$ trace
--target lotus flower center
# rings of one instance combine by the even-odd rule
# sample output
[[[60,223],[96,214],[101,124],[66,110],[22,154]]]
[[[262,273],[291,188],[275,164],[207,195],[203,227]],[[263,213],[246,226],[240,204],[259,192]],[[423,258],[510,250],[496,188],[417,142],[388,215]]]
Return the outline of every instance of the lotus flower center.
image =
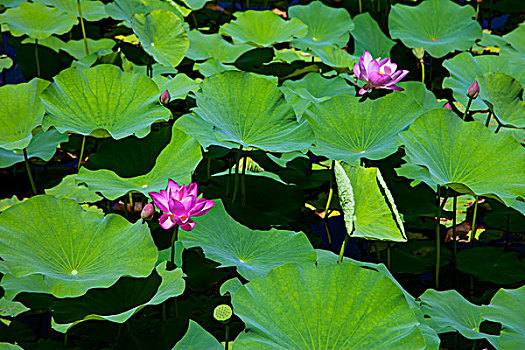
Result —
[[[78,271],[76,270],[72,270],[71,273],[73,275],[77,275],[78,273]]]

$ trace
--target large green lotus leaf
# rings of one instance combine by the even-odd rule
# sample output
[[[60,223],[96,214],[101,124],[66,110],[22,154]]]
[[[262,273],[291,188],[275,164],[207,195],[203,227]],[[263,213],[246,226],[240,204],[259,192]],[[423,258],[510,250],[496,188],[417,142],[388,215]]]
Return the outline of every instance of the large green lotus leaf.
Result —
[[[347,45],[350,37],[349,32],[354,28],[354,24],[347,10],[343,8],[335,8],[327,6],[319,1],[314,1],[307,5],[297,5],[289,8],[289,17],[293,19],[297,18],[309,27],[307,34],[301,38],[292,40],[292,45],[302,50],[314,47],[319,47],[335,45],[341,48]]]
[[[338,76],[329,79],[324,77],[319,73],[309,73],[299,80],[286,80],[283,84],[281,88],[288,103],[291,104],[297,116],[300,117],[311,104],[321,102],[332,97],[342,94],[355,94],[354,89],[342,78]]]
[[[58,38],[54,36],[51,36],[44,39],[38,40],[38,45],[46,47],[54,51],[58,54],[61,48],[62,49],[66,44],[67,43]],[[22,41],[22,44],[35,44],[36,40],[33,38],[28,37]],[[92,39],[87,39],[90,40]]]
[[[417,327],[418,323],[402,292],[389,278],[379,272],[344,262],[336,265],[315,266],[302,266],[290,264],[275,268],[267,275],[245,284],[233,295],[232,302],[235,312],[246,324],[247,332],[241,333],[235,341],[235,347],[251,349],[421,349],[425,348],[425,340]]]
[[[22,303],[18,302],[11,301],[4,298],[0,298],[0,316],[4,317],[9,316],[13,317],[18,315],[31,309],[25,307]]]
[[[67,42],[60,48],[69,54],[76,59],[79,60],[86,57],[85,47],[84,40],[72,40]],[[106,38],[95,40],[88,38],[87,40],[88,46],[88,50],[90,54],[98,53],[100,51],[105,52],[112,49],[116,44],[114,40]]]
[[[114,0],[116,1],[106,4],[106,11],[109,16],[115,20],[125,20],[125,25],[130,26],[133,21],[135,14],[146,14],[158,10],[167,10],[182,18],[191,12],[187,9],[172,2],[168,2],[159,0]]]
[[[23,83],[14,85],[5,85],[0,88],[0,123],[2,126],[0,129],[0,147],[9,150],[22,149],[28,146],[32,138],[32,132],[34,128],[41,124],[45,111],[40,98],[41,92],[50,84],[47,81],[36,78],[27,83]]]
[[[370,13],[366,12],[358,15],[353,18],[355,28],[351,30],[352,37],[354,38],[354,55],[361,56],[366,49],[374,57],[381,57],[385,58],[390,56],[390,51],[395,44],[389,37],[385,35],[375,20],[371,17]]]
[[[173,126],[171,140],[167,147],[159,154],[155,165],[151,171],[147,174],[134,177],[126,178],[118,176],[115,172],[106,169],[98,170],[89,170],[85,168],[81,168],[76,178],[76,183],[85,183],[91,191],[99,192],[106,198],[113,200],[132,191],[141,193],[148,197],[148,192],[156,192],[166,187],[167,179],[171,178],[180,183],[184,183],[188,184],[191,180],[191,174],[202,158],[200,147],[195,139],[182,132],[175,126]]]
[[[506,251],[502,248],[498,247],[484,246],[461,250],[457,255],[457,262],[458,270],[462,272],[471,274],[481,281],[487,281],[501,285],[508,285],[518,283],[522,283],[525,279],[525,260],[521,258],[519,253],[515,251]]]
[[[133,31],[137,35],[144,50],[148,53],[159,63],[168,66],[176,67],[182,60],[186,54],[189,46],[189,41],[184,26],[184,21],[172,12],[167,10],[156,10],[147,14],[135,14],[132,24]]]
[[[391,9],[388,23],[392,39],[401,39],[404,45],[410,48],[423,48],[433,57],[440,58],[455,50],[460,50],[464,51],[470,49],[476,40],[481,38],[482,29],[479,23],[474,20],[475,12],[473,6],[460,6],[449,0],[427,0],[416,6],[411,6],[399,4],[394,5]]]
[[[436,246],[433,241],[425,240],[419,240],[411,239],[405,244],[395,245],[391,251],[391,270],[397,273],[403,273],[420,274],[433,271],[436,263]],[[451,256],[451,252],[447,249],[441,246],[440,255],[440,266],[445,266],[450,262]]]
[[[1,5],[7,8],[17,7],[18,5],[27,0],[0,0],[0,5]]]
[[[8,69],[12,66],[13,62],[11,58],[6,55],[1,55],[0,58],[0,71],[1,73],[4,69]]]
[[[319,57],[326,65],[337,68],[347,68],[351,70],[355,63],[359,61],[359,57],[348,54],[346,51],[334,45],[329,46],[321,47],[316,47],[312,48],[313,55]]]
[[[121,276],[144,277],[149,275],[155,265],[158,253],[146,224],[139,222],[132,225],[122,217],[114,214],[104,215],[97,213],[84,211],[76,202],[66,199],[60,199],[47,195],[41,195],[29,199],[0,213],[0,246],[1,256],[12,278],[11,283],[19,282],[24,288],[14,292],[32,291],[31,287],[26,285],[38,280],[37,291],[44,287],[44,291],[59,298],[80,296],[90,289],[100,287],[108,287],[115,283]]]
[[[52,195],[58,198],[67,198],[75,201],[79,203],[93,203],[98,201],[104,198],[100,196],[83,184],[77,184],[75,180],[76,175],[69,175],[64,177],[60,183],[52,188],[44,190],[47,195]]]
[[[63,12],[55,8],[48,7],[40,3],[22,2],[18,7],[8,9],[4,13],[0,14],[0,24],[7,24],[9,28],[9,32],[14,36],[28,35],[32,38],[39,39],[44,39],[54,34],[60,35],[69,32],[74,25],[78,23],[78,19],[74,15]]]
[[[211,144],[231,148],[237,148],[241,145],[246,148],[252,147],[275,152],[291,152],[309,149],[312,139],[312,134],[307,122],[298,123],[291,106],[287,104],[282,92],[273,82],[260,76],[244,72],[232,72],[228,71],[205,79],[201,85],[203,91],[197,94],[197,107],[193,111],[196,115],[186,115],[175,122],[182,130],[195,137],[203,147],[207,147]]]
[[[427,90],[425,86],[422,82],[414,81],[406,81],[395,84],[404,89],[403,94],[407,95],[413,98],[415,102],[419,104],[421,109],[421,113],[427,111],[438,108],[442,108],[443,103],[438,102],[435,96],[432,91]]]
[[[471,339],[488,339],[493,345],[497,347],[497,336],[480,332],[480,325],[482,321],[481,311],[481,307],[471,303],[462,296],[456,290],[438,291],[429,288],[420,297],[422,304],[421,309],[428,322],[438,334],[457,331],[466,338]]]
[[[180,99],[185,99],[190,92],[196,92],[201,83],[190,78],[186,74],[181,73],[172,78],[168,78],[160,75],[153,77],[153,79],[159,88],[159,90],[163,92],[166,90],[168,90],[170,94],[171,100]]]
[[[503,36],[503,39],[515,49],[521,52],[525,52],[525,24],[521,23],[518,27],[511,32]]]
[[[10,198],[5,198],[0,200],[0,212],[4,211],[5,210],[14,205],[18,204],[23,201],[18,199],[16,195],[14,195]]]
[[[197,71],[205,77],[207,77],[224,72],[228,70],[238,70],[234,65],[224,64],[220,62],[216,59],[212,58],[205,61],[201,63],[194,63],[194,70]]]
[[[122,72],[117,66],[105,64],[89,68],[68,68],[54,77],[54,82],[42,93],[41,97],[47,112],[42,122],[43,127],[47,129],[53,125],[59,132],[71,132],[98,137],[106,137],[110,136],[116,139],[120,139],[133,134],[140,138],[145,137],[150,131],[151,124],[156,121],[163,120],[168,120],[171,115],[168,109],[158,103],[160,92],[154,81],[144,75]]]
[[[316,141],[312,151],[317,154],[325,156],[331,159],[351,162],[361,158],[376,159],[382,159],[397,151],[395,140],[397,134],[411,124],[419,115],[422,111],[419,103],[406,94],[395,92],[376,100],[367,100],[361,103],[358,97],[347,95],[340,95],[309,107],[303,117],[308,120],[315,135]]]
[[[517,289],[500,289],[493,297],[489,305],[482,305],[481,310],[482,318],[488,320],[501,323],[502,327],[499,340],[501,349],[520,349],[525,347],[525,313],[523,313],[523,306],[525,303],[525,285]]]
[[[193,60],[205,60],[210,58],[214,58],[223,63],[233,63],[244,53],[253,49],[253,46],[246,44],[236,45],[232,44],[225,40],[223,38],[220,34],[205,34],[197,30],[193,30],[188,33],[189,44],[189,48],[186,56]]]
[[[491,133],[484,125],[478,122],[465,123],[449,110],[440,109],[426,112],[413,123],[408,130],[401,133],[398,138],[399,142],[404,145],[409,162],[425,168],[434,183],[449,186],[461,193],[489,196],[503,201],[507,206],[513,203],[517,197],[525,197],[525,174],[522,169],[525,162],[525,151],[515,139],[509,135]]]
[[[390,194],[387,188],[381,188],[378,183],[382,178],[377,168],[371,168],[357,167],[346,165],[341,166],[337,161],[334,169],[340,199],[348,234],[354,237],[362,237],[368,239],[374,239],[392,241],[406,241],[403,224],[400,219],[391,195],[389,199],[385,198],[381,191],[383,189],[386,193]],[[345,198],[351,198],[350,202]]]
[[[103,2],[99,1],[89,0],[81,0],[80,3],[83,19],[89,21],[98,21],[104,18],[109,17],[105,10],[105,6]],[[52,6],[60,10],[79,17],[78,5],[76,0],[36,0],[36,1],[47,5]]]
[[[225,24],[221,26],[219,33],[231,37],[236,44],[248,43],[257,46],[267,47],[276,43],[289,42],[294,38],[299,38],[305,36],[308,30],[307,26],[298,19],[294,19],[287,21],[271,11],[261,11],[247,10],[249,11],[235,13],[236,20]]]
[[[503,125],[509,127],[525,128],[525,103],[523,100],[523,86],[514,78],[502,73],[487,73],[477,77],[480,88],[480,93],[479,97],[490,107],[494,114]]]
[[[316,255],[306,236],[302,233],[272,229],[268,231],[251,230],[234,220],[226,211],[221,201],[217,200],[215,206],[208,214],[195,219],[197,226],[191,231],[187,232],[183,231],[179,232],[179,237],[185,248],[198,247],[202,248],[207,258],[219,262],[223,267],[236,266],[239,274],[248,280],[266,275],[273,268],[291,262],[302,264],[315,264]]]
[[[23,348],[17,345],[4,342],[0,342],[0,348],[3,350],[23,350]]]
[[[55,130],[50,130],[46,132],[39,131],[31,140],[26,149],[27,154],[29,158],[37,157],[47,162],[53,157],[59,144],[68,141],[68,135],[59,133]],[[5,168],[24,161],[23,149],[8,150],[0,148],[0,168]]]
[[[72,327],[82,322],[93,320],[104,320],[119,323],[123,323],[147,306],[160,304],[170,298],[178,296],[184,292],[185,282],[182,277],[183,273],[181,269],[177,269],[169,271],[166,270],[166,261],[156,266],[156,272],[146,279],[139,279],[123,278],[110,288],[89,290],[84,296],[79,298],[59,300],[52,303],[50,307],[53,317],[53,329],[64,333]]]
[[[209,333],[196,322],[190,319],[188,329],[183,338],[179,340],[172,350],[204,350],[202,349],[211,350],[223,350],[224,348],[214,336]]]
[[[519,65],[510,64],[507,59],[496,55],[492,55],[472,56],[469,52],[465,52],[443,62],[443,66],[449,71],[450,77],[445,77],[443,81],[443,87],[452,89],[454,98],[464,106],[468,104],[468,98],[466,94],[468,87],[475,81],[477,76],[487,73],[504,73],[511,76],[519,81],[523,85],[525,85],[525,70],[521,69]],[[486,109],[489,107],[485,103],[482,98],[478,97],[472,101],[470,110],[475,110]]]

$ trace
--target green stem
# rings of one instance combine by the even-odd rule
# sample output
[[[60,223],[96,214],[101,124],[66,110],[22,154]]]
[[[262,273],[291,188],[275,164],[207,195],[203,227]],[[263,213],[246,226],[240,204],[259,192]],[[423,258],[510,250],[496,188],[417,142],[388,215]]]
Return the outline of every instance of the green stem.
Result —
[[[392,245],[388,244],[387,251],[387,266],[388,270],[391,270],[391,246]]]
[[[77,170],[78,169],[81,167],[82,161],[84,154],[85,145],[86,141],[86,137],[84,134],[81,146],[81,149],[79,159],[77,166]]]
[[[239,187],[239,166],[240,160],[242,153],[242,145],[241,145],[237,153],[235,168],[234,188],[234,190],[232,198],[232,202],[235,202],[236,200]]]
[[[465,120],[467,114],[469,110],[473,99],[471,98],[470,97],[466,108],[464,113],[462,117],[462,120]]]
[[[193,22],[196,30],[197,29],[199,28],[197,19],[194,12],[192,11],[191,13]]]
[[[177,241],[178,237],[178,235],[179,225],[175,225],[171,240],[171,241],[170,262],[167,267],[167,270],[174,270],[176,265],[175,264],[175,242]]]
[[[77,0],[77,6],[80,19],[81,28],[83,36],[85,52],[87,57],[89,54],[89,52],[87,38],[84,24],[81,7],[80,0]]]
[[[342,244],[339,255],[338,262],[339,263],[341,263],[343,259],[344,254],[347,242],[348,242],[349,238],[349,234],[347,234]]]
[[[247,156],[245,156],[241,159],[243,159],[242,169],[241,180],[241,200],[242,206],[245,206],[246,204],[246,174],[247,160]]]
[[[207,158],[206,171],[207,178],[208,184],[211,180],[211,158]]]
[[[421,57],[420,61],[421,67],[421,80],[424,85],[425,83],[425,68],[424,61]]]
[[[38,47],[38,39],[35,39],[35,56],[37,72],[37,77],[40,77],[41,73],[39,60]]]
[[[474,241],[475,235],[477,229],[476,224],[477,215],[478,203],[478,196],[475,196],[475,200],[473,217],[472,222],[471,229],[471,233],[470,242],[472,243]]]
[[[32,173],[28,157],[26,148],[24,148],[23,151],[24,159],[26,168],[31,185],[34,196],[35,195],[37,194],[37,190],[36,187]]]
[[[477,23],[478,19],[480,6],[480,2],[478,1],[477,3],[475,15],[475,20]]]
[[[456,227],[457,221],[456,223],[457,203],[457,197],[458,196],[454,195],[453,200],[453,224],[452,222],[453,228],[452,227],[453,233],[453,256],[452,256],[454,267],[456,264],[457,244],[457,236]]]
[[[440,220],[441,214],[440,191],[440,187],[438,184],[437,191],[437,198],[438,210],[437,214],[436,231],[436,258],[435,279],[435,289],[439,289],[439,284],[440,262],[440,245],[441,241],[440,234]]]
[[[329,215],[329,208],[333,197],[334,189],[334,179],[335,175],[334,172],[335,162],[336,161],[332,160],[331,164],[330,185],[329,192],[325,208],[323,218],[324,223],[327,234],[329,246],[330,250],[332,247],[332,239],[327,220]]]
[[[485,125],[487,127],[489,127],[490,119],[491,121],[492,111],[489,110],[488,116],[486,120]]]
[[[228,350],[229,348],[229,327],[228,323],[225,327],[225,350]]]
[[[362,13],[362,0],[359,0],[359,13]]]
[[[165,302],[163,303],[162,304],[161,309],[161,313],[162,321],[165,322],[166,322],[167,318],[166,302]]]
[[[129,192],[129,196],[130,210],[131,215],[135,214],[134,213],[134,206],[133,197],[131,192]]]

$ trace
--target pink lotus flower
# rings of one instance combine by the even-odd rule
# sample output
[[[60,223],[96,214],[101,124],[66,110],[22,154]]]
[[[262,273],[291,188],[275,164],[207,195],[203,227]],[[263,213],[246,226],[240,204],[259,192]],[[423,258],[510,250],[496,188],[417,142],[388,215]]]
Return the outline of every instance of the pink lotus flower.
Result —
[[[467,96],[471,99],[476,99],[478,95],[480,90],[479,85],[477,81],[474,81],[469,87],[467,90]]]
[[[165,229],[169,229],[178,224],[183,231],[190,231],[195,227],[196,223],[190,218],[200,216],[208,212],[216,202],[202,198],[197,198],[197,183],[192,183],[187,186],[183,185],[181,186],[171,179],[169,179],[167,189],[165,190],[160,190],[160,193],[154,192],[149,193],[154,203],[160,210],[164,212],[159,219],[160,226]]]
[[[169,103],[171,99],[171,97],[168,90],[166,90],[161,94],[160,98],[160,102],[165,105]]]
[[[398,82],[406,76],[410,72],[407,70],[397,70],[397,64],[391,62],[389,58],[374,60],[369,52],[365,50],[363,54],[359,59],[359,64],[355,63],[353,69],[356,78],[367,83],[359,91],[359,95],[363,95],[372,88],[380,88],[400,91],[404,90],[394,84]]]

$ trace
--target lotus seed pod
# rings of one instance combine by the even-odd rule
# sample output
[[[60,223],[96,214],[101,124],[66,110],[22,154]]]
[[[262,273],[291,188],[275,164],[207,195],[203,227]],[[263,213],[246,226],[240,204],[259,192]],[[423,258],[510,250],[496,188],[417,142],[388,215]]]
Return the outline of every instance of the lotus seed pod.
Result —
[[[232,309],[229,305],[225,304],[222,304],[217,306],[214,310],[213,315],[215,319],[222,322],[226,321],[230,319],[233,313]]]

